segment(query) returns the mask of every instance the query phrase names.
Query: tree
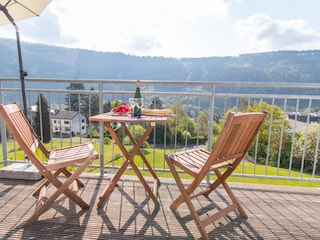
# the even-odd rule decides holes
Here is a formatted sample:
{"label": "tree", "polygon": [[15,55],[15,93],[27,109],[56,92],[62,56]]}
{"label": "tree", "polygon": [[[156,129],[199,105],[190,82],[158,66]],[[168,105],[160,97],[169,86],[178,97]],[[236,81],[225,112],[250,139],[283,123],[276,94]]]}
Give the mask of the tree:
{"label": "tree", "polygon": [[[281,108],[276,105],[271,105],[265,102],[255,102],[249,105],[249,112],[259,112],[264,110],[268,112],[266,119],[263,124],[260,130],[258,146],[257,159],[263,163],[267,160],[270,165],[277,166],[277,165],[282,166],[286,162],[290,153],[290,148],[287,146],[291,146],[291,138],[288,134],[288,132],[291,128],[288,119],[284,117],[286,115]],[[255,147],[255,141],[253,145],[248,152],[253,155]],[[266,155],[268,147],[269,147],[269,156]],[[270,127],[271,129],[270,135],[269,137],[269,131]],[[269,140],[270,136],[270,145],[268,146]],[[279,158],[282,162],[278,162]]]}
{"label": "tree", "polygon": [[39,94],[39,97],[36,103],[37,111],[35,115],[34,122],[34,129],[36,133],[41,139],[44,143],[46,143],[50,142],[51,138],[50,129],[50,109],[47,101],[42,94]]}
{"label": "tree", "polygon": [[208,114],[207,110],[203,110],[205,111],[201,111],[196,119],[196,125],[197,131],[200,137],[207,138],[208,136],[208,124],[209,126],[208,118]]}
{"label": "tree", "polygon": [[[250,156],[254,156],[256,152],[257,162],[263,163],[268,162],[268,164],[275,166],[284,166],[288,167],[288,160],[290,155],[291,137],[287,133],[291,128],[288,120],[284,117],[284,113],[282,109],[275,105],[271,105],[265,102],[254,102],[249,105],[244,99],[239,110],[243,112],[260,112],[264,110],[268,112],[267,116],[263,124],[260,129],[258,136],[258,142],[256,147],[256,140],[251,147],[248,152]],[[220,121],[217,125],[214,126],[214,136],[218,136],[220,134],[224,121]],[[227,112],[226,116],[229,112],[236,111],[236,106]],[[217,139],[217,138],[213,138],[213,146]],[[267,151],[269,147],[269,155],[267,155]],[[269,130],[271,126],[271,131],[269,136]],[[270,146],[269,143],[269,138],[270,136]],[[278,159],[282,160],[279,163]],[[282,144],[280,147],[280,142]]]}
{"label": "tree", "polygon": [[154,97],[152,100],[151,104],[150,105],[150,109],[163,109],[162,102],[159,98],[160,97]]}
{"label": "tree", "polygon": [[[308,133],[307,134],[304,132],[300,134],[295,138],[295,142],[293,152],[292,168],[297,169],[299,169],[311,172],[313,169],[315,163],[315,170],[316,172],[319,166],[319,160],[320,152],[318,135],[319,129],[319,124],[317,123],[311,123],[308,129]],[[316,153],[318,157],[316,160],[315,157]],[[304,150],[304,146],[305,148],[305,153]],[[315,151],[318,149],[318,152]]]}
{"label": "tree", "polygon": [[[81,106],[81,104],[86,104],[87,99],[82,95],[77,93],[71,93],[66,95],[65,101],[67,106],[66,110],[71,111],[79,111],[79,106]],[[80,83],[72,83],[65,89],[70,90],[84,90],[84,84]]]}
{"label": "tree", "polygon": [[106,101],[103,105],[103,112],[106,112],[104,113],[109,112],[110,112],[112,108],[111,103],[109,100],[107,103]]}
{"label": "tree", "polygon": [[[163,123],[157,123],[154,130],[151,132],[150,136],[154,136],[154,138],[151,138],[147,139],[149,143],[160,144],[164,143],[165,139],[165,124]],[[159,97],[154,97],[149,107],[151,109],[163,109],[163,105],[162,102]],[[156,134],[153,133],[156,132]],[[153,139],[154,139],[154,143],[153,140]]]}
{"label": "tree", "polygon": [[194,136],[195,128],[194,122],[188,116],[183,106],[180,102],[177,101],[172,104],[170,108],[174,111],[177,117],[176,118],[169,118],[168,120],[168,124],[170,137],[171,143],[173,139],[176,132],[177,135],[177,141],[181,143],[182,145],[185,138],[184,136]]}
{"label": "tree", "polygon": [[[129,130],[136,141],[138,141],[143,135],[145,131],[144,125],[143,127],[141,124],[135,124],[133,125],[128,126],[128,130]],[[131,141],[129,137],[127,136],[125,136],[123,141],[124,141],[125,144],[131,144]],[[146,142],[143,144],[147,144]]]}
{"label": "tree", "polygon": [[[91,116],[99,114],[99,95],[97,94],[91,94],[87,95],[83,95],[81,102],[81,106],[80,111],[87,119]],[[89,90],[94,91],[94,89],[92,86]]]}
{"label": "tree", "polygon": [[[99,113],[99,95],[97,94],[85,94],[75,93],[71,93],[66,95],[65,101],[67,106],[66,110],[71,111],[78,111],[82,114],[88,119],[91,116],[95,115]],[[71,83],[67,88],[67,90],[85,90],[84,85],[85,84],[79,83]],[[89,89],[94,92],[94,90],[93,86]],[[79,108],[80,105],[80,110]]]}

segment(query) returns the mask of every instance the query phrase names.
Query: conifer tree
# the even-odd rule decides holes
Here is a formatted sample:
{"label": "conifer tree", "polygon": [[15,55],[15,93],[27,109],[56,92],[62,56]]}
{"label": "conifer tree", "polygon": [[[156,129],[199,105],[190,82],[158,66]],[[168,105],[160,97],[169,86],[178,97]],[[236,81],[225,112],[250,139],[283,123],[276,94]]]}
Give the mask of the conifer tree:
{"label": "conifer tree", "polygon": [[[83,105],[87,100],[84,96],[83,94],[73,93],[67,94],[65,101],[67,106],[66,110],[71,111],[79,111],[79,106]],[[80,83],[72,83],[65,89],[70,90],[85,90],[84,84]]]}
{"label": "conifer tree", "polygon": [[50,111],[48,103],[44,96],[41,94],[39,94],[39,97],[36,103],[36,107],[37,109],[34,120],[34,129],[37,134],[44,143],[46,143],[50,142],[51,138],[50,131]]}

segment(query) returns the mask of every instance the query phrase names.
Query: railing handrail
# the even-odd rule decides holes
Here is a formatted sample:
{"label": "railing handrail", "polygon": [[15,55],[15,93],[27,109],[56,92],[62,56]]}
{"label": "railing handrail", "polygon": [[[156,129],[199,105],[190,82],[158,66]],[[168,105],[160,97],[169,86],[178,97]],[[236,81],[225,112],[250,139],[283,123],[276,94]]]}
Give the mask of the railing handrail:
{"label": "railing handrail", "polygon": [[[276,100],[283,102],[283,111],[289,111],[288,106],[298,112],[301,101],[308,101],[308,106],[313,107],[313,103],[320,100],[320,96],[316,94],[296,94],[298,93],[289,94],[289,92],[282,94],[272,92],[272,89],[320,89],[320,84],[314,83],[290,83],[268,82],[228,82],[173,80],[141,80],[141,84],[145,89],[142,94],[146,97],[151,98],[155,96],[166,98],[174,98],[178,100],[182,98],[189,102],[194,96],[200,99],[195,103],[190,103],[192,108],[203,108],[201,100],[208,101],[209,116],[208,135],[208,149],[210,150],[213,128],[214,118],[217,113],[225,113],[228,109],[228,101],[233,100],[232,104],[238,108],[242,99],[257,100],[262,101],[269,98],[273,105]],[[87,95],[98,94],[100,98],[99,108],[99,112],[103,112],[104,97],[108,97],[109,100],[116,96],[121,96],[125,98],[134,94],[136,80],[112,79],[64,79],[34,78],[27,77],[26,82],[27,100],[29,102],[28,106],[33,105],[35,96],[39,93],[45,93],[50,96],[61,95],[72,93]],[[19,84],[19,78],[10,78],[0,77],[0,102],[5,103],[9,101],[15,101],[20,102],[19,97],[13,96],[21,91],[19,87],[15,86],[7,86],[7,83],[14,82]],[[51,89],[35,86],[31,86],[31,83],[56,83],[60,84],[81,83],[95,86],[94,90],[69,90],[57,85]],[[314,161],[314,167],[311,179],[302,177],[303,166],[301,168],[300,177],[296,178],[303,180],[320,181],[317,175],[316,170],[318,163],[318,154],[315,152]],[[256,177],[293,179],[297,177],[290,176],[286,177],[278,175],[273,176],[267,175],[259,175],[254,172],[249,176]],[[256,93],[250,93],[250,88],[268,89],[268,93],[264,94]],[[219,91],[220,87],[227,88],[248,90],[241,92],[237,92]],[[6,138],[2,138],[4,162],[7,161],[6,142]],[[100,133],[100,151],[103,151],[103,145],[104,141],[103,133]],[[120,86],[118,85],[131,86],[125,89],[121,88],[104,88],[107,86]],[[225,104],[223,111],[216,109],[219,101],[221,105]],[[291,100],[296,102],[296,106],[288,105],[287,102]],[[170,87],[179,87],[179,91],[170,91]],[[311,111],[309,110],[307,120],[309,125]],[[159,86],[165,86],[169,90],[161,90]],[[1,125],[1,136],[6,134]],[[98,167],[103,168],[103,161]],[[268,151],[266,162],[268,162],[269,153]],[[248,176],[248,174],[242,173],[241,176]],[[61,100],[59,104],[63,104],[63,96]],[[165,169],[157,169],[160,171],[168,171]],[[320,130],[318,138],[320,140]],[[101,156],[104,159],[103,152]],[[5,82],[6,86],[2,87]],[[10,97],[5,96],[7,93]],[[191,107],[187,106],[187,110]],[[309,135],[305,131],[304,134]],[[280,153],[282,148],[279,148]],[[307,150],[303,149],[304,153]],[[297,115],[295,120],[297,122]]]}

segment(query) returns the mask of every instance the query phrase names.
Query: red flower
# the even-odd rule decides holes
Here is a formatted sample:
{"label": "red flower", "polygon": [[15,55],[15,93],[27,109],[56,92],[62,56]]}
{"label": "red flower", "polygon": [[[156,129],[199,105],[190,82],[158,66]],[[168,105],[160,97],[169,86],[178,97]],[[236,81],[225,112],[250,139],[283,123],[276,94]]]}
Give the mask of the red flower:
{"label": "red flower", "polygon": [[114,110],[114,112],[121,114],[125,114],[125,113],[129,112],[129,108],[127,104],[125,102],[120,106],[116,107]]}

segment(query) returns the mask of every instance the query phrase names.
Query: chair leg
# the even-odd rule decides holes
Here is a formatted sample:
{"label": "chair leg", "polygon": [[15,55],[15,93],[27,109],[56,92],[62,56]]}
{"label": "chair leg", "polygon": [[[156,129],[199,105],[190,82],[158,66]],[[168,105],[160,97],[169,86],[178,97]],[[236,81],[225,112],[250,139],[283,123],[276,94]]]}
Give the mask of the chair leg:
{"label": "chair leg", "polygon": [[248,218],[248,216],[245,211],[244,209],[239,202],[233,193],[231,189],[225,180],[224,182],[223,180],[222,184],[228,195],[234,204],[235,203],[237,206],[237,208],[241,216],[246,219]]}
{"label": "chair leg", "polygon": [[90,206],[80,197],[74,192],[68,188],[69,186],[75,180],[70,180],[73,178],[70,178],[62,184],[58,179],[55,179],[53,183],[52,184],[57,187],[59,185],[60,185],[54,193],[44,202],[40,205],[37,206],[35,212],[24,224],[25,226],[29,225],[38,220],[39,216],[46,212],[56,199],[63,193],[72,200],[76,203],[83,209],[89,208]]}
{"label": "chair leg", "polygon": [[[166,160],[169,167],[172,173],[175,180],[180,179],[180,178],[170,158],[166,156],[165,155],[165,160]],[[171,210],[174,210],[186,200],[181,192],[181,195],[176,198],[170,206]],[[191,195],[195,189],[197,187],[194,184],[196,182],[193,182],[191,186],[190,184],[187,190],[185,190],[181,181],[182,180],[180,180],[182,187],[187,194],[187,195]],[[193,186],[192,185],[196,187],[190,188]]]}
{"label": "chair leg", "polygon": [[[183,185],[182,181],[170,159],[166,158],[169,167],[176,181],[178,187],[181,193],[181,194],[178,199],[183,198],[182,202],[185,202],[190,212],[192,217],[195,222],[198,229],[203,239],[209,240],[209,237],[205,230],[205,227],[199,217],[194,206],[193,205],[190,196],[187,192]],[[174,201],[170,206],[171,210],[175,210],[180,204],[176,205]]]}
{"label": "chair leg", "polygon": [[232,201],[235,205],[236,204],[238,210],[241,216],[247,219],[248,217],[244,209],[241,205],[237,199],[229,186],[225,180],[233,171],[233,169],[229,169],[225,172],[222,175],[219,170],[215,169],[214,171],[218,179],[214,182],[206,189],[203,191],[206,191],[206,194],[208,194],[216,188],[221,184],[223,186],[229,197]]}
{"label": "chair leg", "polygon": [[90,208],[89,204],[84,201],[79,195],[68,188],[72,183],[78,179],[79,175],[86,169],[93,160],[92,158],[90,159],[89,159],[85,162],[69,177],[68,177],[66,181],[61,185],[61,183],[57,178],[56,181],[58,181],[58,185],[54,185],[58,188],[57,192],[60,194],[63,193],[67,196],[77,204],[83,209],[85,209]]}
{"label": "chair leg", "polygon": [[[64,168],[62,170],[61,168],[61,172],[67,177],[69,177],[73,174],[65,168]],[[79,188],[83,188],[84,186],[84,184],[77,178],[76,177],[76,181]]]}
{"label": "chair leg", "polygon": [[[85,162],[69,177],[62,183],[57,177],[62,170],[61,169],[57,171],[53,174],[47,172],[46,177],[48,179],[45,183],[41,184],[42,189],[49,185],[50,183],[58,189],[44,202],[41,202],[36,208],[35,212],[28,220],[24,222],[24,226],[27,226],[38,220],[39,216],[48,210],[55,200],[63,193],[70,199],[80,206],[83,210],[84,209],[90,208],[90,205],[87,203],[79,196],[69,188],[69,187],[87,167],[93,159],[89,159]],[[42,195],[41,190],[40,189],[39,194]]]}
{"label": "chair leg", "polygon": [[[65,168],[61,168],[54,172],[53,176],[55,177],[55,178],[59,176],[60,173],[63,173],[67,178],[71,176],[73,174]],[[42,188],[45,186],[47,187],[50,183],[51,182],[45,179],[44,179],[43,183],[33,192],[33,196],[38,196]],[[76,183],[77,181],[78,188],[83,188],[84,186],[84,185],[77,177],[76,179]]]}
{"label": "chair leg", "polygon": [[[46,178],[44,178],[41,185],[33,192],[33,196],[38,196],[40,193],[41,189],[45,186],[46,187],[50,185],[48,184],[52,183]],[[58,169],[58,170],[54,172],[53,176],[56,178],[61,172],[61,169]]]}

